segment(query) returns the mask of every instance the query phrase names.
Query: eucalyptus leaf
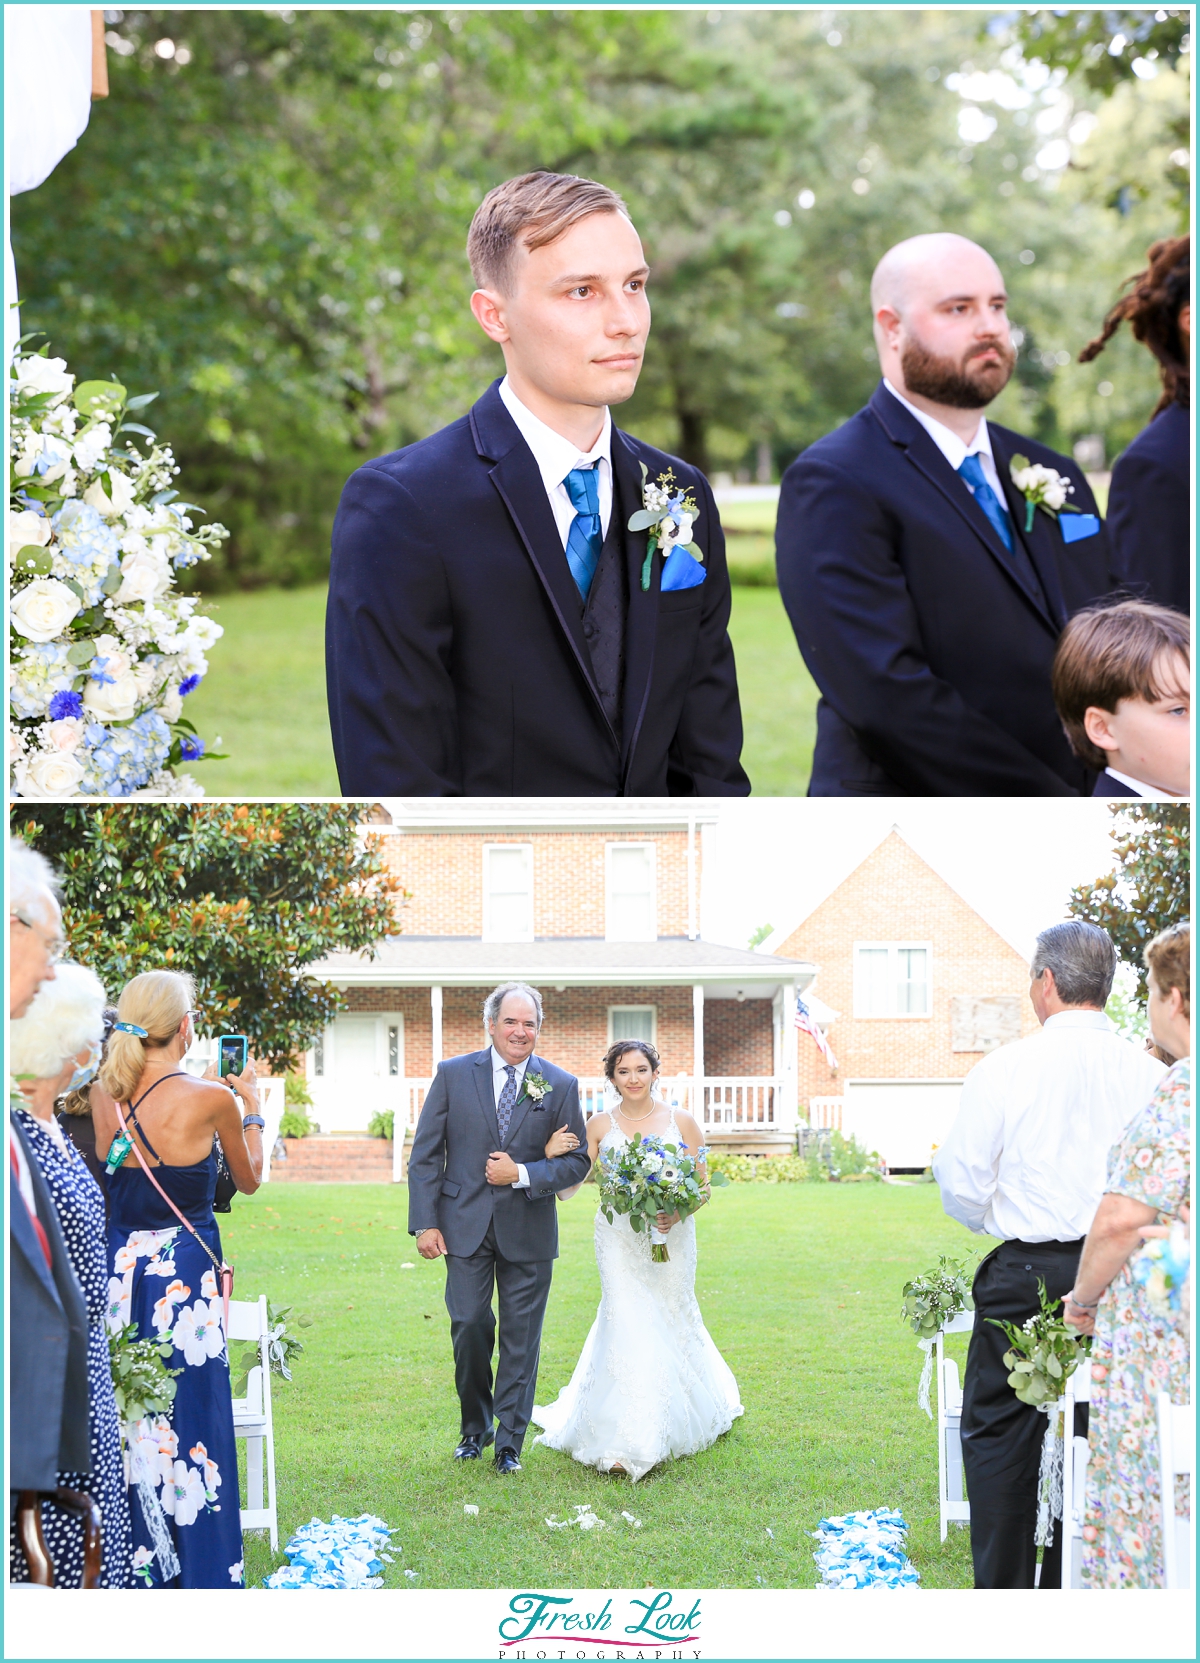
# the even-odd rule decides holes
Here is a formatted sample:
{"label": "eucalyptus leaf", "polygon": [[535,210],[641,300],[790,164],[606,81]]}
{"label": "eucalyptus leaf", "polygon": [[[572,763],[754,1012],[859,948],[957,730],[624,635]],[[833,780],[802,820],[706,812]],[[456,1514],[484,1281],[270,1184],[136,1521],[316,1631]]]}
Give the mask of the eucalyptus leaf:
{"label": "eucalyptus leaf", "polygon": [[76,409],[86,416],[91,416],[101,411],[115,412],[125,402],[126,390],[119,382],[94,380],[80,383],[75,387],[74,400]]}
{"label": "eucalyptus leaf", "polygon": [[102,585],[104,595],[112,596],[120,589],[123,579],[121,567],[118,562],[113,562],[109,566]]}
{"label": "eucalyptus leaf", "polygon": [[662,511],[655,511],[645,508],[634,513],[629,519],[627,529],[632,532],[645,530],[658,523],[663,517]]}
{"label": "eucalyptus leaf", "polygon": [[146,394],[138,395],[132,398],[127,399],[125,408],[130,411],[137,411],[145,408],[159,396],[158,391]]}
{"label": "eucalyptus leaf", "polygon": [[67,658],[70,663],[81,666],[88,664],[96,656],[96,648],[94,642],[90,640],[82,640],[73,644],[67,651]]}
{"label": "eucalyptus leaf", "polygon": [[157,437],[155,432],[136,422],[123,422],[117,429],[117,433],[128,432],[135,432],[153,440]]}
{"label": "eucalyptus leaf", "polygon": [[19,551],[14,562],[15,569],[22,573],[29,573],[35,576],[47,576],[52,569],[53,556],[50,550],[39,545],[25,545]]}

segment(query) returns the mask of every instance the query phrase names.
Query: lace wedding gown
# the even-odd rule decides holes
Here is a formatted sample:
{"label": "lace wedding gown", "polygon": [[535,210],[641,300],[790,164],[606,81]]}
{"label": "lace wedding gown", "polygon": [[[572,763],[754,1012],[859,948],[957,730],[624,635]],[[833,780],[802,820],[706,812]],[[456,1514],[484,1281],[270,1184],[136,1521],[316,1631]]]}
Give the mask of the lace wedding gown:
{"label": "lace wedding gown", "polygon": [[[532,1420],[545,1429],[534,1441],[570,1454],[577,1461],[606,1472],[619,1463],[635,1482],[663,1460],[697,1453],[713,1444],[743,1412],[736,1382],[705,1327],[694,1294],[697,1253],[694,1216],[673,1226],[668,1235],[669,1262],[652,1263],[648,1234],[634,1232],[627,1216],[615,1215],[611,1226],[598,1210],[594,1235],[601,1285],[600,1307],[571,1379],[551,1406],[533,1408]],[[615,1122],[600,1144],[601,1151],[627,1139]],[[667,1139],[678,1138],[673,1112]]]}

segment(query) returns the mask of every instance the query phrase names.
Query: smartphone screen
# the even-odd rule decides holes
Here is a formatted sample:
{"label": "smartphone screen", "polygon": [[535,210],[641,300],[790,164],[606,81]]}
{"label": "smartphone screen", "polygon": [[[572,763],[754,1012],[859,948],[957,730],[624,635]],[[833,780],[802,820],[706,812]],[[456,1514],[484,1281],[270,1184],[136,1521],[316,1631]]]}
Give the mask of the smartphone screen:
{"label": "smartphone screen", "polygon": [[222,1035],[219,1040],[219,1055],[218,1068],[219,1076],[223,1078],[229,1074],[241,1075],[245,1069],[248,1051],[248,1043],[245,1035]]}

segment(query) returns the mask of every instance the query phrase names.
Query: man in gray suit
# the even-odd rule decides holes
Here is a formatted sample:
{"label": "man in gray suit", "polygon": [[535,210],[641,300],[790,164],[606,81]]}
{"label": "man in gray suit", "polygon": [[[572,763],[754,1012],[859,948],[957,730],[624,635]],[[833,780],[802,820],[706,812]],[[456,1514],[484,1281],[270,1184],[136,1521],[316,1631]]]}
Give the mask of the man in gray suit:
{"label": "man in gray suit", "polygon": [[[447,1258],[446,1305],[450,1315],[457,1390],[461,1406],[461,1435],[455,1459],[476,1459],[495,1438],[497,1473],[520,1471],[520,1452],[534,1402],[543,1318],[557,1251],[556,1192],[581,1183],[590,1169],[576,1079],[533,1053],[543,1014],[540,994],[523,983],[498,986],[484,1002],[484,1023],[492,1042],[486,1050],[440,1063],[420,1115],[409,1162],[409,1228],[424,1259]],[[547,1159],[544,1149],[553,1132],[562,1126],[578,1139],[572,1151]],[[493,1286],[499,1298],[499,1356],[493,1393],[492,1357],[497,1321],[492,1308]]]}

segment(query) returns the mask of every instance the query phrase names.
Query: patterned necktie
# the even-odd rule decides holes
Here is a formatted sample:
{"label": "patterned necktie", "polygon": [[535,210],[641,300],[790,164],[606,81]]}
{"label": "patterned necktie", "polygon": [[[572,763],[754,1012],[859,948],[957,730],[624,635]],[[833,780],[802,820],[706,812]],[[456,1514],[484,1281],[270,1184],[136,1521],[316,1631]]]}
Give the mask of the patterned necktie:
{"label": "patterned necktie", "polygon": [[567,561],[582,598],[586,601],[600,556],[603,541],[599,505],[598,462],[587,467],[571,469],[563,482],[577,514],[570,525],[566,550]]}
{"label": "patterned necktie", "polygon": [[974,498],[997,533],[1007,550],[1012,553],[1014,545],[1013,533],[1009,515],[985,477],[978,452],[965,457],[958,470],[959,475],[972,491]]}
{"label": "patterned necktie", "polygon": [[506,1081],[502,1089],[497,1107],[497,1118],[501,1144],[507,1138],[509,1126],[517,1095],[516,1074],[515,1065],[505,1065]]}

